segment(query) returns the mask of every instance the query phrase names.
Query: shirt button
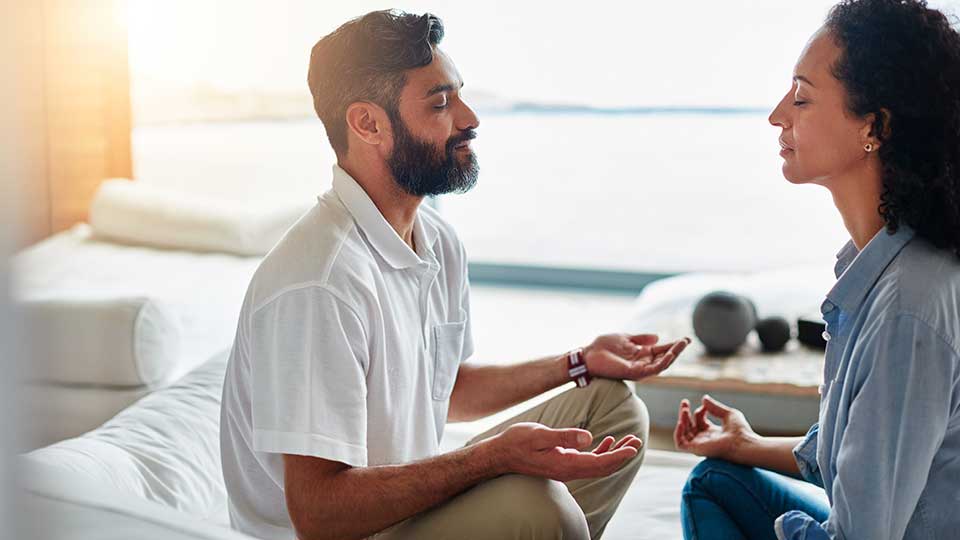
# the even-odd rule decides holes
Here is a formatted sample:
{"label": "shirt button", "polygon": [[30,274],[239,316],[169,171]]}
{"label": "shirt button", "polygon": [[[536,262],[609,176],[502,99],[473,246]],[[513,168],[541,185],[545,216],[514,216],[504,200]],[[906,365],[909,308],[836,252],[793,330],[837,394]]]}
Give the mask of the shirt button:
{"label": "shirt button", "polygon": [[822,338],[826,341],[830,341],[831,340],[831,336],[829,332],[828,331],[824,331],[822,334]]}

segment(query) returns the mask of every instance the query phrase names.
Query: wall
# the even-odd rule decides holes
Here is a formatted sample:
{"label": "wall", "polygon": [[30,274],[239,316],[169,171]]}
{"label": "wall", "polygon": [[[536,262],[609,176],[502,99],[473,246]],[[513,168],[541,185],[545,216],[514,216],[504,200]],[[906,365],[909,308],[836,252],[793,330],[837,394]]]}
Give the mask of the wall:
{"label": "wall", "polygon": [[[5,81],[0,86],[0,135],[0,194],[0,373],[0,428],[0,493],[0,538],[20,538],[22,532],[18,527],[24,520],[24,515],[13,506],[16,499],[12,452],[19,447],[17,384],[19,380],[17,361],[26,349],[22,331],[13,313],[9,299],[9,257],[14,239],[23,225],[21,207],[25,199],[19,192],[18,184],[9,180],[33,174],[35,167],[31,160],[37,147],[43,145],[42,137],[25,138],[23,125],[27,119],[36,117],[35,101],[30,93],[31,89],[15,77],[26,60],[19,52],[21,44],[29,37],[17,23],[31,8],[30,3],[13,0],[0,0],[0,11],[6,15],[0,18],[0,81]],[[32,217],[42,221],[43,215]]]}
{"label": "wall", "polygon": [[22,231],[17,240],[18,246],[28,244],[86,219],[90,201],[98,185],[106,177],[132,177],[130,141],[131,120],[125,13],[123,0],[44,0],[27,2],[12,2],[10,20],[17,21],[11,41],[15,60],[14,93],[23,121],[18,133],[4,133],[18,138],[22,161],[19,171],[9,179],[19,190]]}

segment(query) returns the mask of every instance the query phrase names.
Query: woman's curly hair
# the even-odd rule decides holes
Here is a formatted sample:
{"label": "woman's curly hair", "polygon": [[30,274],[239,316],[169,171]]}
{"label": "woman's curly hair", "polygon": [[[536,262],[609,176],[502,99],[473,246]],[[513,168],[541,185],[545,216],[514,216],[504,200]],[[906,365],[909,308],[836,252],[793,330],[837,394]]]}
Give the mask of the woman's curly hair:
{"label": "woman's curly hair", "polygon": [[833,70],[834,76],[843,84],[848,94],[848,108],[859,117],[875,114],[873,133],[881,143],[879,149],[883,188],[879,210],[890,233],[906,224],[931,243],[960,257],[960,36],[942,12],[929,8],[924,0],[844,0],[829,11],[825,25],[843,51]]}

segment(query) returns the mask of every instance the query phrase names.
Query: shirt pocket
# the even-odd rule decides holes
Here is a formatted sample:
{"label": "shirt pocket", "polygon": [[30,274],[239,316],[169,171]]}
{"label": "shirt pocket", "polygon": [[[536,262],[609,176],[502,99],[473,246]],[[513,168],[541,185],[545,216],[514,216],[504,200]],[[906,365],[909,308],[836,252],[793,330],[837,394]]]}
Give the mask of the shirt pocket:
{"label": "shirt pocket", "polygon": [[450,397],[456,378],[461,358],[466,324],[466,320],[459,322],[435,325],[432,330],[434,371],[433,375],[432,396],[434,400],[446,400]]}

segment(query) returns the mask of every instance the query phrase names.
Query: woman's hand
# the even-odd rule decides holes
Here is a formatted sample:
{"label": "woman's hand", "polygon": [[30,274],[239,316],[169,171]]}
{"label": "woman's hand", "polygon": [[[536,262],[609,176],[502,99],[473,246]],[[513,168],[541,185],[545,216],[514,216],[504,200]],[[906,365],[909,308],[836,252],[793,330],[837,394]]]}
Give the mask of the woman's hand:
{"label": "woman's hand", "polygon": [[[703,395],[701,406],[692,412],[689,400],[682,400],[674,433],[674,441],[677,449],[700,456],[724,459],[730,461],[738,461],[735,457],[739,448],[745,443],[758,438],[742,413],[715,400],[708,395]],[[708,419],[708,415],[719,419],[721,424],[716,424]]]}

